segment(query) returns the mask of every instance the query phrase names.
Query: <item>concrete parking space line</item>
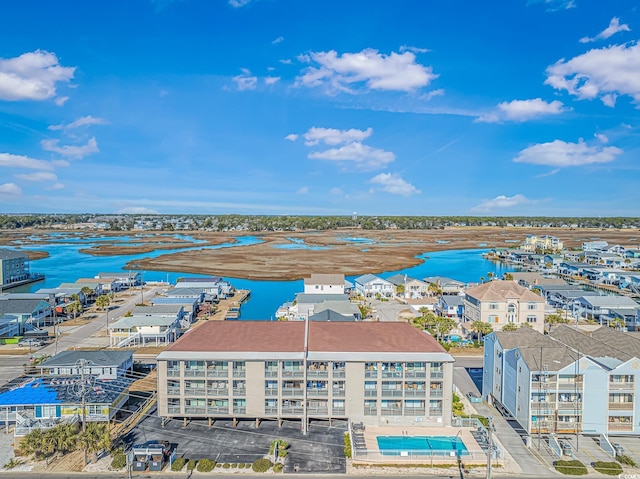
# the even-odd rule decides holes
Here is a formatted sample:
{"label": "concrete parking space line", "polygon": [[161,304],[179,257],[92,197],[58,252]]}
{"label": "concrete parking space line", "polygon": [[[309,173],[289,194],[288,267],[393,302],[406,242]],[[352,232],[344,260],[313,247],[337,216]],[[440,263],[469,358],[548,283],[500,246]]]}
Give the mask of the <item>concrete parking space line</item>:
{"label": "concrete parking space line", "polygon": [[548,468],[553,468],[553,464],[550,464],[539,451],[532,447],[530,450],[531,451],[534,458],[536,458],[541,465]]}

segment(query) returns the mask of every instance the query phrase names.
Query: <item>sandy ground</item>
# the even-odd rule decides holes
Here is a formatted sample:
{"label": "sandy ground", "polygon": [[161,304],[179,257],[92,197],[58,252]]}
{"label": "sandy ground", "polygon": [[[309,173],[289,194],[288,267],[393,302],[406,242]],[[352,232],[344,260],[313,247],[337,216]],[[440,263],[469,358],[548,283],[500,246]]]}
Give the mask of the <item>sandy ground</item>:
{"label": "sandy ground", "polygon": [[[258,280],[287,280],[300,279],[311,272],[322,273],[342,272],[347,276],[401,269],[419,264],[421,260],[414,257],[420,254],[441,250],[504,247],[514,247],[529,234],[552,235],[561,238],[567,247],[577,247],[584,241],[600,239],[613,244],[636,245],[640,244],[640,231],[634,230],[549,228],[449,227],[444,229],[424,230],[376,230],[344,229],[328,231],[235,233],[195,232],[180,232],[205,241],[202,246],[232,241],[234,236],[255,234],[265,241],[261,244],[218,249],[206,249],[171,253],[172,249],[189,245],[188,241],[152,233],[132,237],[132,242],[142,244],[126,245],[100,244],[85,251],[95,255],[118,255],[140,253],[166,249],[168,253],[155,258],[147,258],[130,263],[124,268],[209,274]],[[40,244],[48,239],[44,230],[11,230],[0,232],[0,244],[10,245],[12,240],[20,240],[26,252],[32,240],[28,236],[35,234],[41,237]],[[131,232],[85,232],[80,232],[83,236],[99,238],[103,236],[131,236]],[[291,244],[290,237],[310,247],[319,247],[325,249],[281,249],[273,246]],[[366,238],[374,244],[347,242],[349,237]],[[65,242],[58,237],[55,242]]]}

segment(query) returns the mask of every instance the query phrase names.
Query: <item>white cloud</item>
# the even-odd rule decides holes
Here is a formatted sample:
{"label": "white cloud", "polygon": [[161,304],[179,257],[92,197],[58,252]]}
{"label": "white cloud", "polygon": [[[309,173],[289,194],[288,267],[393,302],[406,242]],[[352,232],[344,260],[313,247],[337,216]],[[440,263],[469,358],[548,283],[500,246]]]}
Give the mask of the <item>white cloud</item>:
{"label": "white cloud", "polygon": [[547,68],[547,77],[545,83],[559,90],[565,90],[581,99],[593,99],[600,96],[605,105],[613,107],[615,103],[616,95],[627,95],[632,97],[636,102],[640,102],[640,44],[634,43],[627,45],[615,45],[599,49],[594,49],[568,60],[562,59]]}
{"label": "white cloud", "polygon": [[54,99],[54,103],[58,106],[63,106],[69,99],[69,97],[67,96],[62,96]]}
{"label": "white cloud", "polygon": [[502,195],[496,197],[485,201],[470,209],[471,212],[486,213],[498,209],[508,208],[519,205],[532,203],[533,201],[520,194],[516,194],[515,196],[509,197]]}
{"label": "white cloud", "polygon": [[20,187],[14,183],[6,183],[0,185],[0,195],[13,196],[19,196],[23,193]]}
{"label": "white cloud", "polygon": [[601,143],[605,144],[609,142],[609,140],[607,136],[603,134],[599,133],[595,133],[594,135]]}
{"label": "white cloud", "polygon": [[307,194],[309,191],[309,187],[307,186],[305,186],[300,188],[295,192],[298,194]]}
{"label": "white cloud", "polygon": [[380,190],[390,193],[407,197],[416,194],[420,194],[422,191],[418,189],[413,185],[402,178],[398,174],[392,173],[380,173],[371,179],[370,182],[380,186]]}
{"label": "white cloud", "polygon": [[49,188],[47,189],[51,190],[57,190],[62,189],[64,188],[64,184],[58,182],[54,184]]}
{"label": "white cloud", "polygon": [[8,167],[41,170],[52,171],[54,165],[50,162],[31,158],[26,156],[9,154],[10,153],[0,153],[0,167]]}
{"label": "white cloud", "polygon": [[90,115],[82,117],[72,122],[65,124],[49,125],[48,129],[53,131],[62,130],[66,131],[72,129],[78,128],[83,126],[92,125],[102,125],[107,123],[107,121],[101,118],[96,118]]}
{"label": "white cloud", "polygon": [[299,135],[293,133],[286,136],[285,135],[285,139],[292,142],[297,140],[299,136]]}
{"label": "white cloud", "polygon": [[317,87],[325,87],[329,93],[341,92],[355,93],[366,90],[413,91],[426,86],[439,75],[434,74],[431,67],[416,63],[414,53],[407,51],[400,53],[393,52],[389,55],[383,54],[374,49],[366,49],[356,53],[345,53],[341,56],[334,50],[326,52],[312,52],[307,55],[300,55],[299,60],[313,65],[303,70],[302,74],[296,78],[296,86]]}
{"label": "white cloud", "polygon": [[45,100],[56,96],[56,83],[70,81],[74,75],[75,67],[64,67],[60,65],[55,54],[44,51],[39,50],[32,52],[24,53],[18,57],[7,59],[0,58],[0,100],[16,101],[21,100]]}
{"label": "white cloud", "polygon": [[89,154],[99,152],[98,146],[95,137],[91,137],[85,145],[67,145],[59,146],[59,140],[53,139],[42,140],[41,145],[44,150],[53,152],[70,157],[80,159]]}
{"label": "white cloud", "polygon": [[129,206],[116,211],[117,214],[152,214],[154,215],[159,212],[153,209],[141,206]]}
{"label": "white cloud", "polygon": [[250,90],[254,90],[257,86],[258,78],[250,74],[252,73],[247,69],[243,68],[241,74],[234,77],[232,79],[236,84],[238,91]]}
{"label": "white cloud", "polygon": [[608,27],[594,37],[584,37],[579,40],[582,43],[587,43],[592,42],[597,40],[606,39],[612,36],[617,33],[624,31],[630,31],[629,25],[625,24],[620,24],[619,17],[613,17],[610,22]]}
{"label": "white cloud", "polygon": [[268,76],[264,78],[264,81],[266,85],[272,85],[278,82],[281,78],[282,77],[276,77]]}
{"label": "white cloud", "polygon": [[21,174],[15,174],[16,177],[26,181],[30,181],[39,182],[43,181],[56,182],[57,180],[57,175],[53,173],[49,172],[33,172],[35,173]]}
{"label": "white cloud", "polygon": [[437,96],[441,96],[445,95],[445,90],[443,89],[435,89],[437,90],[432,90],[428,92],[427,92],[419,97],[421,100],[425,100],[427,101]]}
{"label": "white cloud", "polygon": [[343,194],[343,190],[337,187],[334,187],[330,189],[329,193],[332,195],[341,195]]}
{"label": "white cloud", "polygon": [[561,10],[566,10],[571,9],[576,7],[575,0],[529,0],[528,5],[540,3],[547,5],[547,12],[553,12]]}
{"label": "white cloud", "polygon": [[559,168],[609,162],[614,161],[617,156],[623,153],[622,149],[612,146],[607,147],[600,145],[589,146],[585,141],[581,139],[576,143],[565,142],[561,140],[556,140],[546,143],[537,144],[524,149],[519,154],[513,161],[520,163],[525,163],[550,166]]}
{"label": "white cloud", "polygon": [[391,152],[380,149],[373,148],[356,141],[345,145],[338,148],[334,148],[320,152],[312,152],[307,156],[311,159],[316,159],[334,161],[353,162],[358,169],[365,170],[370,170],[382,168],[395,160],[395,155]]}
{"label": "white cloud", "polygon": [[282,59],[278,61],[280,62],[280,63],[288,65],[292,64],[292,60],[290,59]]}
{"label": "white cloud", "polygon": [[278,44],[284,41],[284,37],[283,36],[279,36],[270,43],[275,44],[273,45]]}
{"label": "white cloud", "polygon": [[430,51],[429,49],[412,46],[402,45],[399,49],[400,52],[410,51],[414,53],[426,53]]}
{"label": "white cloud", "polygon": [[249,4],[253,0],[228,0],[228,4],[233,7],[236,8],[240,8],[245,6]]}
{"label": "white cloud", "polygon": [[540,98],[526,100],[514,100],[510,102],[503,102],[498,105],[495,110],[489,113],[482,115],[475,120],[478,122],[485,122],[490,123],[508,121],[522,122],[542,117],[548,115],[556,115],[567,111],[561,102],[557,100],[548,103]]}
{"label": "white cloud", "polygon": [[321,143],[329,145],[337,145],[356,141],[361,142],[370,136],[373,132],[372,128],[370,127],[365,130],[354,129],[344,130],[340,130],[331,128],[311,127],[304,135],[306,146],[312,146]]}

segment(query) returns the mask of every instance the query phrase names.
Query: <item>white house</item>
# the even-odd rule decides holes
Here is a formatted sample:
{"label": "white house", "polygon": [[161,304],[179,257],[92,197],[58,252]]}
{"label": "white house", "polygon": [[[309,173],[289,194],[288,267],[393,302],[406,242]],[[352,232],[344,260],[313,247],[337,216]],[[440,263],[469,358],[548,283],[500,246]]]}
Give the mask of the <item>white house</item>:
{"label": "white house", "polygon": [[378,295],[389,297],[393,295],[395,287],[392,283],[376,276],[372,274],[366,274],[355,279],[355,283],[356,291],[366,297]]}
{"label": "white house", "polygon": [[304,294],[345,294],[345,279],[343,274],[311,274],[310,278],[304,278]]}

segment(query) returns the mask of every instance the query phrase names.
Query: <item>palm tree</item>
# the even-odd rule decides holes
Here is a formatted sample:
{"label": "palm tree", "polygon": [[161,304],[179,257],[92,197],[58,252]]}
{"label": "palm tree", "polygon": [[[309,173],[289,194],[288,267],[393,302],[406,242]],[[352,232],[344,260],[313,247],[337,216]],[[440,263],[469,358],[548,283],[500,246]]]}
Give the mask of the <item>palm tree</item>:
{"label": "palm tree", "polygon": [[436,333],[438,340],[442,340],[443,336],[444,336],[450,333],[452,329],[454,329],[457,323],[454,319],[446,317],[437,317],[434,325],[433,329]]}
{"label": "palm tree", "polygon": [[34,429],[24,437],[20,444],[20,449],[24,452],[28,454],[33,454],[38,461],[44,453],[45,455],[48,449],[48,448],[44,433],[41,429]]}
{"label": "palm tree", "polygon": [[82,295],[83,294],[84,295],[87,301],[88,301],[95,295],[95,291],[91,288],[87,286],[85,286],[81,288]]}
{"label": "palm tree", "polygon": [[62,424],[46,431],[44,435],[47,443],[51,445],[53,451],[65,453],[75,450],[77,441],[78,430],[77,425],[67,424]]}
{"label": "palm tree", "polygon": [[442,294],[442,290],[438,284],[434,283],[429,283],[428,287],[427,288],[428,293],[432,295],[438,295]]}
{"label": "palm tree", "polygon": [[483,283],[485,283],[485,278],[484,276],[480,278],[481,283],[485,284]]}
{"label": "palm tree", "polygon": [[610,321],[609,322],[609,327],[611,327],[618,331],[622,331],[622,329],[626,327],[626,323],[624,319],[620,318],[615,318]]}
{"label": "palm tree", "polygon": [[68,305],[66,309],[68,314],[69,313],[73,313],[73,319],[76,319],[78,313],[82,312],[82,307],[79,301],[74,301]]}
{"label": "palm tree", "polygon": [[101,295],[96,299],[95,303],[96,307],[100,308],[100,309],[104,310],[109,306],[111,301],[107,295]]}
{"label": "palm tree", "polygon": [[512,332],[517,330],[518,329],[515,323],[507,323],[502,329],[503,332]]}
{"label": "palm tree", "polygon": [[487,275],[489,281],[492,281],[495,275],[496,274],[492,272],[488,272]]}
{"label": "palm tree", "polygon": [[94,463],[97,459],[97,453],[102,450],[111,448],[111,437],[106,423],[87,423],[85,430],[78,435],[78,445],[84,450],[93,455],[92,460]]}
{"label": "palm tree", "polygon": [[513,281],[514,279],[513,274],[511,273],[505,273],[504,278],[504,280],[509,281]]}
{"label": "palm tree", "polygon": [[479,320],[472,322],[471,328],[478,336],[479,341],[482,341],[482,339],[485,335],[490,334],[493,330],[492,326],[488,323]]}

